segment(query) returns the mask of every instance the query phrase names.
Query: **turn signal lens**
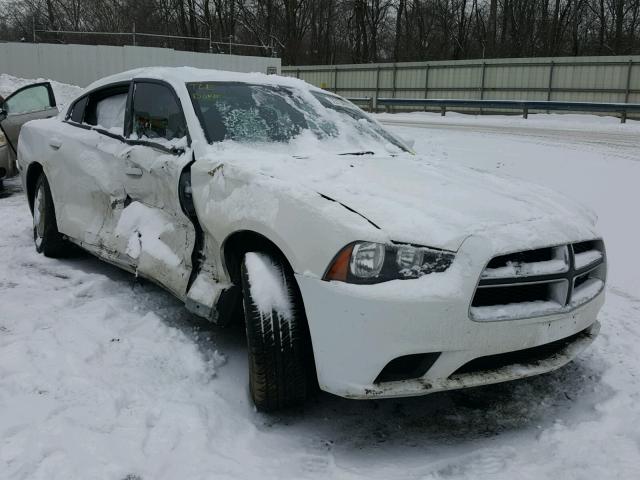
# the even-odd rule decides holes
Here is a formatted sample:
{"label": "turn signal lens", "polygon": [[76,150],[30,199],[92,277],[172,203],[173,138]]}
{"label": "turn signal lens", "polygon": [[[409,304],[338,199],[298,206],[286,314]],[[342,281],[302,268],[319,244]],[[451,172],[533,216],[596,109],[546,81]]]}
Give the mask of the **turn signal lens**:
{"label": "turn signal lens", "polygon": [[347,280],[349,265],[354,244],[350,244],[341,250],[336,257],[324,277],[325,280],[336,280],[346,282]]}

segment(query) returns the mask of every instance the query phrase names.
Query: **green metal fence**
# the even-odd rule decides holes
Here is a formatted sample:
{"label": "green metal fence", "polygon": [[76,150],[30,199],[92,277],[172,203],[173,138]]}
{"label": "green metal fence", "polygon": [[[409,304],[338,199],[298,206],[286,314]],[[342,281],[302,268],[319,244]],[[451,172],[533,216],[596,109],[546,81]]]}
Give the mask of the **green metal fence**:
{"label": "green metal fence", "polygon": [[372,97],[374,109],[378,98],[397,98],[505,100],[560,101],[624,103],[640,103],[640,56],[604,56],[600,57],[573,57],[475,60],[325,66],[282,66],[282,75],[297,77],[315,85],[348,97]]}

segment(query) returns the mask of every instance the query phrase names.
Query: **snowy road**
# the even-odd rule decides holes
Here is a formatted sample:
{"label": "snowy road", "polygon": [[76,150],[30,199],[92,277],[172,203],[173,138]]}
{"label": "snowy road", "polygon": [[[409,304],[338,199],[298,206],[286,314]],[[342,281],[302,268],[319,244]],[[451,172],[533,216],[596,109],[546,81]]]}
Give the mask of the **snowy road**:
{"label": "snowy road", "polygon": [[603,132],[571,129],[549,128],[535,128],[519,125],[512,125],[508,127],[495,125],[477,125],[461,123],[446,123],[434,121],[404,121],[385,118],[383,122],[391,128],[406,127],[411,129],[420,128],[428,128],[431,132],[439,130],[453,131],[457,134],[492,135],[498,135],[502,137],[516,137],[519,142],[524,140],[540,144],[562,145],[563,147],[583,149],[586,147],[605,148],[609,149],[609,154],[621,158],[638,161],[638,133],[636,129],[626,132]]}
{"label": "snowy road", "polygon": [[[601,317],[602,334],[579,360],[553,374],[501,385],[403,400],[355,402],[321,394],[302,411],[278,415],[255,414],[247,395],[246,352],[242,329],[221,330],[196,321],[167,293],[86,255],[66,260],[52,260],[36,254],[32,244],[30,212],[15,180],[8,182],[14,192],[0,201],[0,479],[303,479],[447,479],[640,478],[640,286],[637,214],[633,211],[640,202],[640,148],[639,126],[630,123],[626,132],[609,125],[566,125],[575,135],[513,131],[480,118],[480,129],[443,125],[392,128],[417,139],[416,149],[427,155],[509,175],[528,178],[563,190],[589,204],[598,212],[611,259],[609,296]],[[621,147],[616,135],[622,133],[630,147]]]}

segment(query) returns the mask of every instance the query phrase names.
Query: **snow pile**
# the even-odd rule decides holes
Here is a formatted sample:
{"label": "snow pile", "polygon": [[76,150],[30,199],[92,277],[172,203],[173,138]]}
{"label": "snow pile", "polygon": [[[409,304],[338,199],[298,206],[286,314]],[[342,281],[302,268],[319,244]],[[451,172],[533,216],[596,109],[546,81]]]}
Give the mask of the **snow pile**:
{"label": "snow pile", "polygon": [[255,305],[263,315],[270,315],[274,310],[280,314],[283,318],[287,319],[291,318],[292,312],[292,308],[289,291],[283,287],[283,275],[279,266],[275,265],[267,255],[259,253],[251,252],[246,254],[245,259],[245,263],[249,280],[251,296],[255,303]]}

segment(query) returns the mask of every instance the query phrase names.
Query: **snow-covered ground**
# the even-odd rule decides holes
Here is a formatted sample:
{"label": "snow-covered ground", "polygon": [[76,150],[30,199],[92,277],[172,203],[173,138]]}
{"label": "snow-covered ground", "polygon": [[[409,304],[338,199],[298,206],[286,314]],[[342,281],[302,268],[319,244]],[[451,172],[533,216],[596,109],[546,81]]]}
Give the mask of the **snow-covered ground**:
{"label": "snow-covered ground", "polygon": [[[0,479],[320,479],[537,479],[640,478],[640,254],[635,242],[640,230],[633,207],[640,204],[640,124],[614,125],[615,120],[581,116],[536,116],[527,123],[514,117],[472,117],[417,114],[392,117],[395,131],[416,138],[416,150],[425,155],[542,183],[588,203],[599,215],[610,258],[610,279],[600,338],[578,360],[559,371],[536,378],[487,387],[402,400],[354,401],[321,394],[303,410],[274,415],[256,414],[247,393],[246,350],[242,328],[219,329],[195,320],[170,294],[86,255],[55,261],[36,254],[32,244],[30,214],[16,179],[7,182],[14,194],[0,199],[0,378]],[[6,94],[14,81],[0,74],[0,94]],[[55,85],[62,104],[72,88]]]}

